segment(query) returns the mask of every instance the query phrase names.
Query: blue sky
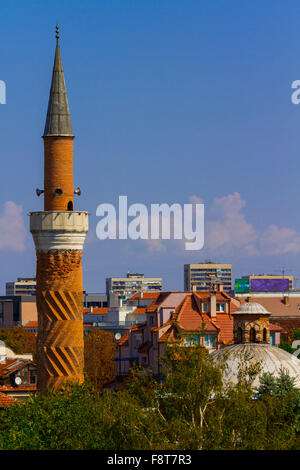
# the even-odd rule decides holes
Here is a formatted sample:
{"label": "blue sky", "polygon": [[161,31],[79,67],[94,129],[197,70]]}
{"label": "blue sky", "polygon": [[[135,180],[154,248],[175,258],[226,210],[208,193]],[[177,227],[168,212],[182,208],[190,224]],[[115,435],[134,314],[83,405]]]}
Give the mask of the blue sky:
{"label": "blue sky", "polygon": [[[43,143],[41,137],[45,121],[55,46],[55,23],[59,22],[61,31],[61,48],[74,134],[74,185],[82,188],[82,196],[76,199],[76,209],[88,210],[90,214],[90,230],[83,257],[84,287],[89,291],[100,292],[105,290],[105,277],[123,275],[128,271],[163,277],[165,289],[183,290],[183,264],[208,259],[232,263],[234,276],[252,273],[287,271],[300,279],[300,218],[299,214],[300,144],[300,107],[291,103],[291,83],[300,78],[300,5],[293,1],[261,0],[155,0],[50,1],[17,0],[2,3],[0,20],[0,77],[7,85],[7,105],[0,105],[1,167],[0,204],[0,292],[4,293],[4,283],[20,276],[32,276],[35,272],[35,253],[29,230],[28,212],[42,209],[42,198],[36,198],[35,187],[43,187]],[[173,241],[154,244],[137,241],[100,241],[95,237],[96,207],[103,202],[116,204],[119,195],[127,194],[129,203],[188,203],[199,199],[205,203],[206,233],[204,250],[186,252]]]}

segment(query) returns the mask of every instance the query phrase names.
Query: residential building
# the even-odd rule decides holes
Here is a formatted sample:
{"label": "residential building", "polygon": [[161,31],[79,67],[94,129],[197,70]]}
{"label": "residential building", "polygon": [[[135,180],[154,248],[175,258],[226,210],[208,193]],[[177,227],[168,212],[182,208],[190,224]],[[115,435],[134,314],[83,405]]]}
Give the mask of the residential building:
{"label": "residential building", "polygon": [[282,292],[289,291],[293,290],[294,286],[294,280],[292,275],[285,275],[263,274],[256,275],[254,274],[235,279],[235,292],[238,293],[261,292]]}
{"label": "residential building", "polygon": [[84,308],[96,307],[103,308],[107,307],[108,305],[108,299],[106,294],[96,293],[88,293],[84,292],[83,297],[83,304]]}
{"label": "residential building", "polygon": [[19,295],[15,296],[0,296],[0,327],[9,328],[16,326],[21,325],[29,321],[37,321],[37,313],[36,300],[35,296],[31,295]]}
{"label": "residential building", "polygon": [[153,278],[151,277],[145,277],[144,274],[134,273],[136,274],[128,273],[126,277],[112,277],[106,279],[106,293],[109,298],[113,292],[118,298],[122,300],[124,306],[127,302],[128,298],[138,292],[158,292],[162,290],[162,278],[158,277]]}
{"label": "residential building", "polygon": [[114,334],[116,340],[118,340],[134,325],[142,322],[146,320],[146,308],[160,293],[137,293],[131,297],[126,305],[122,305],[122,300],[115,296],[118,302],[108,307],[103,308],[95,307],[86,308],[83,313],[84,331],[85,335],[95,328],[99,328]]}
{"label": "residential building", "polygon": [[18,277],[16,282],[7,282],[6,285],[6,296],[27,295],[31,295],[35,296],[36,294],[36,279],[34,278],[24,278]]}
{"label": "residential building", "polygon": [[4,343],[0,341],[0,393],[10,397],[19,398],[23,399],[36,392],[36,368],[31,355],[27,356],[32,358],[26,358],[26,355],[20,356],[13,353],[10,349],[6,347]]}
{"label": "residential building", "polygon": [[196,290],[202,292],[209,291],[212,285],[218,282],[223,284],[223,290],[228,293],[230,293],[232,289],[232,264],[226,264],[214,263],[210,261],[206,262],[202,262],[195,264],[184,264],[184,290],[189,291]]}
{"label": "residential building", "polygon": [[232,314],[241,304],[222,290],[213,290],[204,292],[160,292],[146,308],[146,320],[142,323],[136,324],[119,340],[116,358],[116,376],[126,375],[135,362],[147,368],[151,366],[154,375],[158,376],[160,372],[160,359],[164,353],[166,345],[171,339],[176,341],[181,337],[187,347],[194,341],[199,342],[210,351],[233,341],[233,321]]}

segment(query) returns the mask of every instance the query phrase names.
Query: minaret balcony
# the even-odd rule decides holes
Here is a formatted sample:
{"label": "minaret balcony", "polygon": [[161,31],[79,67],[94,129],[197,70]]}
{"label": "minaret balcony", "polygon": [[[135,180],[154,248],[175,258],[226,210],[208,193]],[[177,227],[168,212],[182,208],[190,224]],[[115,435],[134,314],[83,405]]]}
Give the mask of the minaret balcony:
{"label": "minaret balcony", "polygon": [[41,212],[30,212],[30,231],[33,237],[35,245],[37,251],[62,250],[82,250],[86,234],[88,231],[88,212],[84,211],[45,211]]}

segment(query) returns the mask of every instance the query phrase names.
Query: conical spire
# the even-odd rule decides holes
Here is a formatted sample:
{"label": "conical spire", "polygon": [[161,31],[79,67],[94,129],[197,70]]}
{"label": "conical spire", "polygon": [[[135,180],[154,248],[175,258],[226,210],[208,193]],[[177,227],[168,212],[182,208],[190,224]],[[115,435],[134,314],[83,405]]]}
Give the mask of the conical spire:
{"label": "conical spire", "polygon": [[43,137],[52,136],[68,136],[73,137],[71,121],[64,76],[59,45],[59,30],[57,25],[56,30],[56,47],[50,94],[49,98],[47,116]]}

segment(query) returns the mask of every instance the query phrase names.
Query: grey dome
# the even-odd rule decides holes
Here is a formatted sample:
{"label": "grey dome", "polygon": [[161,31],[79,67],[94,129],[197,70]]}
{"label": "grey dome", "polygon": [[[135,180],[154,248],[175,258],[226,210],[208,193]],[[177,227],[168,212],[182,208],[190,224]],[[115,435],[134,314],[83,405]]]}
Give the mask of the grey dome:
{"label": "grey dome", "polygon": [[270,312],[269,312],[260,304],[256,302],[244,302],[234,313],[233,311],[233,315],[242,314],[261,314],[270,315]]}
{"label": "grey dome", "polygon": [[225,359],[227,368],[224,374],[224,382],[229,383],[229,382],[236,383],[237,381],[240,360],[244,358],[248,358],[249,363],[252,364],[259,362],[261,363],[261,370],[253,383],[253,387],[259,386],[259,377],[264,373],[272,373],[275,377],[280,375],[282,369],[295,379],[295,386],[300,389],[300,360],[295,356],[278,347],[263,343],[242,343],[240,344],[233,344],[217,350],[211,353],[217,362]]}

